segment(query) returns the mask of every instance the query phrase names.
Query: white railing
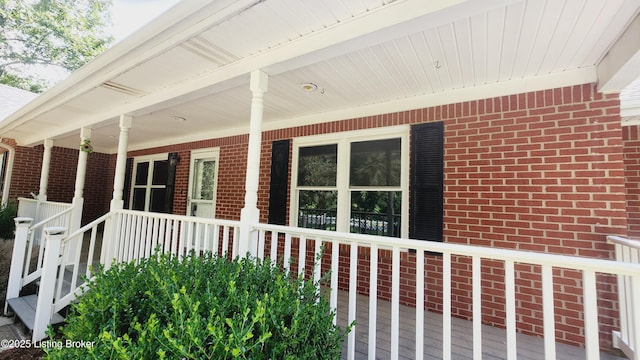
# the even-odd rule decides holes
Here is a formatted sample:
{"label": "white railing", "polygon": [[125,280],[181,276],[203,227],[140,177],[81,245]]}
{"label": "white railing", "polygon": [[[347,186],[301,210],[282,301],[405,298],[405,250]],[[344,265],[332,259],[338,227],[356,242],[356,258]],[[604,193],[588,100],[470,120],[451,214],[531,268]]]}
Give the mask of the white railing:
{"label": "white railing", "polygon": [[[43,339],[52,314],[61,310],[67,306],[85,291],[84,277],[90,278],[92,268],[100,263],[106,266],[116,263],[135,261],[152,256],[157,251],[183,257],[193,251],[198,255],[208,251],[235,257],[237,253],[239,226],[240,222],[124,210],[109,213],[84,226],[72,234],[66,235],[66,229],[58,227],[48,228],[44,232],[48,234],[43,262],[42,275],[43,280],[39,291],[35,322],[32,337],[34,341]],[[80,251],[73,252],[74,258],[64,266],[58,266],[65,247],[77,246]],[[50,276],[45,283],[44,276]]]}
{"label": "white railing", "polygon": [[[21,290],[27,285],[40,278],[44,259],[44,247],[40,240],[43,236],[45,228],[54,227],[58,226],[68,228],[71,220],[71,207],[61,212],[44,219],[34,224],[32,218],[26,217],[20,217],[16,218],[16,230],[10,270],[8,279],[6,299],[18,297]],[[5,313],[7,308],[5,303]],[[36,253],[37,257],[33,258]]]}
{"label": "white railing", "polygon": [[114,232],[111,256],[117,262],[126,262],[149,257],[157,247],[160,252],[183,256],[193,251],[199,254],[206,251],[216,254],[228,254],[235,258],[238,253],[238,246],[239,222],[213,219],[125,210],[114,212]]}
{"label": "white railing", "polygon": [[[640,308],[637,307],[640,300],[640,287],[637,280],[629,276],[618,275],[618,286],[620,317],[620,331],[613,331],[614,346],[620,349],[631,359],[637,360],[640,359],[640,352],[637,347],[640,342],[640,332],[637,330],[640,323]],[[617,236],[608,236],[608,242],[615,245],[616,260],[620,262],[635,264],[640,264],[640,240],[627,239]]]}
{"label": "white railing", "polygon": [[[26,253],[25,264],[23,270],[23,275],[21,284],[21,288],[34,281],[40,278],[45,247],[41,240],[44,236],[44,228],[57,227],[69,228],[71,219],[71,213],[72,209],[70,206],[69,208],[42,220],[30,226],[26,244],[27,248]],[[35,264],[32,264],[32,255],[35,251],[38,255]]]}
{"label": "white railing", "polygon": [[[389,269],[378,260],[379,251],[391,251],[390,279],[386,286],[391,286],[391,319],[389,348],[392,359],[398,359],[400,348],[400,321],[399,317],[401,277],[401,254],[409,249],[415,250],[416,265],[411,275],[404,269],[403,278],[415,279],[415,304],[425,304],[425,257],[431,261],[434,254],[440,254],[435,261],[441,267],[442,311],[443,319],[442,358],[452,358],[452,273],[455,265],[464,259],[469,264],[468,271],[472,293],[472,358],[482,359],[483,280],[482,261],[502,262],[505,298],[506,358],[517,359],[516,287],[517,268],[523,264],[531,264],[541,269],[542,305],[545,359],[556,359],[556,322],[555,315],[554,270],[571,269],[582,274],[583,327],[586,359],[599,359],[600,351],[596,274],[610,274],[627,277],[635,289],[640,289],[640,265],[604,260],[463,245],[304,229],[273,225],[259,224],[253,228],[258,231],[258,248],[253,250],[262,258],[267,256],[289,267],[289,263],[297,264],[297,270],[318,280],[321,270],[313,262],[324,248],[323,261],[330,270],[330,306],[338,311],[338,289],[348,291],[347,320],[349,324],[356,319],[356,301],[358,290],[366,284],[368,294],[378,294],[379,274],[388,274]],[[357,324],[347,337],[347,359],[354,359],[357,333],[368,333],[368,359],[375,359],[378,341],[376,327],[377,296],[369,296],[368,330],[360,330]],[[415,306],[415,359],[424,359],[424,306]],[[360,262],[359,253],[363,251],[369,255],[367,280],[358,277]],[[637,290],[630,299],[635,304],[640,303],[640,296]],[[636,322],[632,325],[637,333],[640,322]],[[340,253],[340,246],[343,252],[348,251],[348,256]],[[492,272],[492,277],[501,275]],[[345,289],[345,278],[349,279]],[[343,279],[340,286],[339,278]]]}
{"label": "white railing", "polygon": [[18,198],[19,203],[18,208],[18,217],[28,217],[33,219],[35,225],[45,219],[50,218],[71,208],[73,204],[69,203],[46,201],[40,201],[36,199],[22,198]]}

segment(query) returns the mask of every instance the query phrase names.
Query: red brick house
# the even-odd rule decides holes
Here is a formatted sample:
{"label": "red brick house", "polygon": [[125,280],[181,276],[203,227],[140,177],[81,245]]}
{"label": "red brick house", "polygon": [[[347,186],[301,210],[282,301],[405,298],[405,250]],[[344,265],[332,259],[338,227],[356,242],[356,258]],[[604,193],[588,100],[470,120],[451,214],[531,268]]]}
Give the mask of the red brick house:
{"label": "red brick house", "polygon": [[[425,309],[508,329],[511,316],[517,332],[583,347],[595,339],[603,351],[618,347],[638,358],[634,345],[622,345],[612,334],[628,324],[619,302],[619,275],[640,270],[631,265],[622,272],[594,270],[595,315],[589,312],[583,268],[555,266],[547,272],[541,264],[513,260],[513,287],[509,286],[507,260],[450,251],[447,245],[470,245],[469,249],[517,250],[522,257],[550,254],[592,259],[605,268],[617,255],[607,236],[637,237],[640,231],[640,136],[632,106],[621,105],[620,96],[640,76],[639,5],[636,1],[596,1],[568,2],[507,1],[467,2],[374,1],[306,4],[270,1],[183,2],[0,123],[2,141],[16,150],[10,198],[39,194],[42,200],[73,203],[82,210],[82,220],[70,225],[72,231],[110,211],[130,210],[236,221],[255,226],[233,240],[239,251],[267,252],[271,242],[265,224],[285,225],[295,229],[269,228],[294,242],[294,249],[277,248],[301,259],[312,258],[311,236],[345,238],[339,245],[338,261],[325,266],[338,269],[337,287],[412,307],[423,301]],[[350,248],[348,237],[357,232],[383,242],[397,239],[398,249]],[[584,323],[591,315],[597,320],[595,335]],[[354,337],[345,356],[356,357]],[[484,351],[474,337],[473,357]],[[392,329],[391,354],[399,348]],[[551,279],[551,297],[543,287]],[[415,274],[423,266],[422,282]],[[368,240],[354,235],[360,245]],[[545,319],[550,309],[552,326]]]}

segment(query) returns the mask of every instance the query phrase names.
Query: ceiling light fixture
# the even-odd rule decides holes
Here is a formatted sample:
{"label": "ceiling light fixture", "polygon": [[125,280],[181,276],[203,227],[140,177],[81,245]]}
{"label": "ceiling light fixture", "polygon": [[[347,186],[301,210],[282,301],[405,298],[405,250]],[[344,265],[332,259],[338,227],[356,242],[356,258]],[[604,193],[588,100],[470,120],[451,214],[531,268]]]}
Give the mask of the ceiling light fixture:
{"label": "ceiling light fixture", "polygon": [[316,84],[312,83],[308,82],[310,83],[304,83],[299,86],[306,92],[313,92],[317,90],[318,88],[318,86]]}

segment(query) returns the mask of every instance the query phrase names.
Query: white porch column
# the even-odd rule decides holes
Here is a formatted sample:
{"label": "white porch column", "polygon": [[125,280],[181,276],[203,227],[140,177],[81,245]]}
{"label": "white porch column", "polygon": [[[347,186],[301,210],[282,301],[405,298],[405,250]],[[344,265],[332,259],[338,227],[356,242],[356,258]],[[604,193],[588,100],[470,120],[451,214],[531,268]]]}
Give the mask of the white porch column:
{"label": "white porch column", "polygon": [[[126,164],[129,130],[132,125],[132,116],[123,114],[120,117],[120,129],[116,162],[112,199],[110,203],[110,211],[120,210],[124,208],[123,194],[124,188],[126,169]],[[111,236],[118,233],[115,228],[117,223],[112,216],[106,220],[102,246],[101,258],[101,262],[105,265],[105,269],[109,269],[115,256],[117,247],[119,243],[117,236]]]}
{"label": "white porch column", "polygon": [[256,70],[251,73],[250,88],[252,94],[251,113],[248,146],[247,163],[247,168],[245,182],[245,200],[244,207],[241,211],[241,219],[240,232],[238,248],[238,254],[243,257],[249,251],[253,257],[257,255],[257,233],[250,231],[251,226],[259,221],[259,211],[257,207],[257,194],[259,182],[260,161],[262,126],[264,105],[263,100],[264,94],[267,90],[268,86],[268,75],[260,70]]}
{"label": "white porch column", "polygon": [[[81,227],[82,216],[84,200],[83,196],[87,164],[88,152],[81,149],[79,151],[77,169],[76,175],[74,196],[72,202],[72,208],[70,226],[68,233],[69,234],[73,233]],[[76,251],[80,251],[79,247],[81,244],[80,239],[74,239],[65,250],[64,258],[66,264],[70,263],[75,257]],[[80,144],[82,144],[86,141],[90,141],[91,135],[91,129],[82,127],[80,137]]]}
{"label": "white porch column", "polygon": [[41,168],[40,185],[38,196],[38,201],[47,201],[47,192],[49,173],[53,143],[53,139],[44,139],[44,148],[42,164]]}
{"label": "white porch column", "polygon": [[129,115],[120,115],[120,129],[115,171],[114,180],[114,185],[112,199],[110,205],[110,210],[116,210],[123,209],[124,205],[123,196],[126,168],[126,162],[129,130],[132,125],[132,117]]}

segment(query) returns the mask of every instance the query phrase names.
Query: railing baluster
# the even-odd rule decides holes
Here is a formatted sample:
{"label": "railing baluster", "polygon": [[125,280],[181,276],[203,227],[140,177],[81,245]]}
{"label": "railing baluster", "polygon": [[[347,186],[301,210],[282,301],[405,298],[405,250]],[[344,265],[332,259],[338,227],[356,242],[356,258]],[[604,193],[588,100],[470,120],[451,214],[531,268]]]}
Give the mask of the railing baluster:
{"label": "railing baluster", "polygon": [[222,252],[223,256],[228,256],[229,254],[229,237],[230,233],[229,232],[230,230],[228,226],[224,226],[223,229],[223,233]]}
{"label": "railing baluster", "polygon": [[452,354],[452,344],[451,333],[452,329],[451,324],[451,299],[452,291],[451,289],[452,285],[451,280],[452,271],[451,266],[451,252],[444,252],[442,258],[443,265],[442,269],[443,303],[443,359],[450,359]]}
{"label": "railing baluster", "polygon": [[415,340],[416,344],[415,355],[415,360],[421,360],[424,356],[424,289],[425,273],[424,269],[425,263],[424,258],[425,254],[423,250],[416,250],[416,321],[415,329],[416,333]]}
{"label": "railing baluster", "polygon": [[331,264],[330,268],[331,274],[330,288],[331,286],[330,297],[330,307],[332,311],[335,311],[336,316],[334,316],[333,321],[334,325],[336,324],[337,320],[338,280],[339,266],[339,243],[337,240],[333,240],[330,242],[331,244],[332,251],[331,256]]}
{"label": "railing baluster", "polygon": [[298,275],[300,276],[304,276],[304,273],[306,265],[306,237],[302,236],[300,238],[299,236],[298,259]]}
{"label": "railing baluster", "polygon": [[218,224],[214,225],[213,237],[212,238],[213,243],[212,248],[212,252],[215,254],[220,254],[219,245],[220,229]]}
{"label": "railing baluster", "polygon": [[[350,256],[349,279],[349,288],[348,311],[348,324],[350,324],[356,320],[356,307],[357,287],[358,243],[352,242],[350,246]],[[348,335],[347,342],[347,360],[355,360],[355,335],[357,324]]]}
{"label": "railing baluster", "polygon": [[257,255],[258,259],[263,260],[264,260],[265,244],[265,232],[263,231],[259,231],[258,234],[258,248]]}
{"label": "railing baluster", "polygon": [[556,360],[555,337],[555,320],[553,278],[553,268],[549,265],[542,265],[542,284],[543,292],[542,290],[543,304],[543,318],[545,353],[545,360]]}
{"label": "railing baluster", "polygon": [[277,261],[278,238],[278,233],[275,231],[271,231],[271,240],[270,238],[271,244],[271,254],[270,256],[272,261],[275,262]]}
{"label": "railing baluster", "polygon": [[97,234],[97,227],[93,227],[91,233],[89,248],[87,256],[87,265],[85,271],[85,276],[88,277],[91,275],[91,267],[93,264],[94,253]]}
{"label": "railing baluster", "polygon": [[392,250],[392,277],[391,316],[391,360],[397,360],[399,355],[399,311],[400,289],[400,247],[394,246]]}
{"label": "railing baluster", "polygon": [[482,359],[482,294],[481,283],[481,258],[475,255],[472,259],[472,299],[473,306],[472,310],[473,314],[473,359]]}
{"label": "railing baluster", "polygon": [[596,274],[592,271],[585,270],[583,273],[583,291],[584,315],[585,337],[585,343],[587,360],[597,360],[600,358],[599,353],[599,337],[598,314],[596,280]]}
{"label": "railing baluster", "polygon": [[180,231],[180,221],[176,219],[173,219],[171,223],[172,223],[172,227],[171,246],[171,254],[174,256],[178,256],[178,250],[179,252],[178,245],[178,235]]}
{"label": "railing baluster", "polygon": [[513,261],[507,260],[505,263],[505,288],[506,328],[507,332],[506,336],[507,340],[507,358],[510,360],[515,360],[517,357],[516,323],[515,291],[515,266]]}
{"label": "railing baluster", "polygon": [[292,234],[289,233],[285,234],[284,253],[284,258],[283,265],[286,270],[289,270],[290,265],[291,251],[291,235]]}
{"label": "railing baluster", "polygon": [[369,323],[368,346],[368,360],[376,360],[377,336],[377,293],[378,271],[378,245],[372,244],[370,251],[370,278],[369,301]]}
{"label": "railing baluster", "polygon": [[314,263],[314,269],[313,273],[314,278],[314,282],[317,283],[320,281],[322,275],[321,272],[321,264],[322,260],[321,260],[320,256],[322,252],[322,239],[318,238],[317,237],[314,241],[315,245],[313,261]]}
{"label": "railing baluster", "polygon": [[239,246],[238,242],[239,236],[239,227],[234,227],[233,230],[233,242],[232,255],[232,259],[234,259],[238,256]]}

